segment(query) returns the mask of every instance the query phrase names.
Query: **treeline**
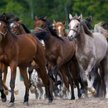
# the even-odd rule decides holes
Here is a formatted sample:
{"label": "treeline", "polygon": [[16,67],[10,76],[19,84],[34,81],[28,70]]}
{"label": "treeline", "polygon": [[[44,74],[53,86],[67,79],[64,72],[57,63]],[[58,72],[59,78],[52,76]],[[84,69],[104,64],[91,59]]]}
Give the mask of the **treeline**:
{"label": "treeline", "polygon": [[93,16],[93,23],[96,23],[100,21],[108,21],[108,0],[0,0],[0,13],[4,12],[8,12],[13,13],[21,18],[26,25],[31,28],[33,28],[34,24],[34,17],[37,16],[46,16],[50,19],[53,20],[53,19],[57,20],[61,20],[62,21],[66,20],[68,24],[68,14],[70,13],[74,15],[75,15],[76,12],[79,16],[82,13],[84,17]]}

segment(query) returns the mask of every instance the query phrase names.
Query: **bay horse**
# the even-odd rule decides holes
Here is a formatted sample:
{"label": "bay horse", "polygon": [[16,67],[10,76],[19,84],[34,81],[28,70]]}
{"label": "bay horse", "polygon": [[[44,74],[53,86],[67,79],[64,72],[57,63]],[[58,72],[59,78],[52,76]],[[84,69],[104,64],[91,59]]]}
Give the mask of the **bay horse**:
{"label": "bay horse", "polygon": [[[45,86],[47,97],[48,95],[49,101],[50,102],[52,102],[53,99],[52,94],[50,90],[50,83],[45,67],[45,61],[44,50],[42,45],[38,39],[36,37],[34,38],[32,34],[24,34],[17,36],[14,35],[10,32],[9,23],[5,14],[4,13],[1,17],[0,15],[0,50],[1,48],[0,55],[0,63],[3,63],[5,65],[10,66],[11,72],[11,76],[10,85],[11,91],[10,106],[13,106],[14,104],[15,99],[14,94],[15,83],[16,73],[16,67],[19,66],[20,72],[23,77],[24,77],[25,91],[24,102],[27,106],[28,105],[29,95],[29,91],[30,83],[27,75],[26,68],[30,65],[33,59],[38,65],[38,69],[39,74],[43,81]],[[0,72],[0,91],[4,92],[3,91],[2,82],[2,72]]]}
{"label": "bay horse", "polygon": [[[65,76],[67,76],[69,81],[71,85],[71,99],[75,99],[74,95],[73,84],[73,79],[71,74],[73,73],[73,76],[75,71],[71,72],[69,72],[68,66],[68,62],[74,57],[76,48],[76,44],[75,41],[69,41],[69,39],[64,37],[63,39],[63,37],[59,37],[56,32],[56,30],[55,32],[52,26],[52,22],[51,24],[46,18],[38,18],[36,19],[35,20],[35,29],[36,29],[40,27],[41,27],[45,30],[42,31],[44,32],[36,33],[41,35],[37,35],[39,39],[45,40],[44,41],[45,43],[46,57],[51,67],[50,66],[50,70],[49,74],[52,74],[50,73],[55,72],[57,74],[58,71],[59,73],[59,69],[61,73],[65,75],[63,75],[64,78],[64,82],[65,80]],[[77,77],[77,81],[78,79],[78,75],[74,77]],[[80,92],[78,92],[79,96],[80,98]],[[80,85],[78,84],[77,84],[78,86]]]}
{"label": "bay horse", "polygon": [[[38,96],[35,96],[39,99],[40,98],[42,98],[44,92],[43,89],[44,85],[40,80],[42,79],[40,77],[35,75],[37,73],[33,72],[32,74],[33,68],[32,66],[28,68],[29,78],[31,82],[31,87],[30,88],[31,92],[34,91],[36,91],[33,93],[36,93],[34,94]],[[19,20],[16,20],[19,18],[10,18],[9,21],[10,29],[13,34],[18,35],[27,33],[31,33],[25,25]],[[36,63],[32,62],[34,66],[34,64]]]}
{"label": "bay horse", "polygon": [[55,21],[54,19],[53,24],[53,29],[55,29],[58,35],[58,36],[63,37],[61,36],[66,37],[67,35],[66,29],[65,25],[66,27],[65,23],[59,21]]}
{"label": "bay horse", "polygon": [[[108,78],[107,72],[108,66],[107,67],[108,57],[108,44],[106,39],[103,35],[103,34],[97,32],[93,32],[93,33],[89,31],[89,30],[85,24],[82,18],[82,15],[81,15],[78,17],[73,17],[71,16],[73,15],[69,14],[70,23],[69,24],[69,31],[68,36],[70,40],[71,40],[75,39],[77,43],[76,56],[79,64],[80,70],[80,74],[83,81],[85,85],[85,87],[89,93],[95,94],[96,92],[94,88],[90,79],[90,76],[89,76],[94,67],[99,66],[101,63],[103,69],[102,71],[104,75],[105,73],[105,77],[104,81],[105,79],[106,93],[106,98],[108,98],[108,84],[107,86],[108,80],[107,82]],[[93,78],[92,76],[91,78]]]}
{"label": "bay horse", "polygon": [[[26,27],[23,23],[22,25],[22,23],[18,17],[17,17],[13,14],[8,13],[7,15],[6,13],[7,18],[9,22],[10,31],[14,34],[17,35],[28,33],[30,33],[30,32]],[[6,85],[4,84],[6,83],[7,71],[8,66],[4,66],[4,69],[2,71],[4,72],[3,81],[3,85],[5,92],[5,94],[8,94],[8,91],[10,91]],[[14,91],[16,95],[17,92],[18,91]]]}

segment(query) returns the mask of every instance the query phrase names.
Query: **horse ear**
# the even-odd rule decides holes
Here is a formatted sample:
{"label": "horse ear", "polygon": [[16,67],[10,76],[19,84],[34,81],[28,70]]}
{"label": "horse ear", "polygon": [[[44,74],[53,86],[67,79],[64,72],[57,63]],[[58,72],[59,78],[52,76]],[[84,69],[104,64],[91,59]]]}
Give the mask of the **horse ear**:
{"label": "horse ear", "polygon": [[80,21],[83,19],[82,13],[78,18]]}
{"label": "horse ear", "polygon": [[89,16],[89,20],[92,21],[93,20],[92,16]]}
{"label": "horse ear", "polygon": [[55,22],[57,21],[53,20],[53,24],[57,23]]}
{"label": "horse ear", "polygon": [[17,21],[20,23],[22,23],[22,20]]}
{"label": "horse ear", "polygon": [[66,21],[63,21],[64,26],[66,26]]}
{"label": "horse ear", "polygon": [[4,19],[4,20],[8,20],[7,19],[6,13],[3,13],[2,15]]}
{"label": "horse ear", "polygon": [[35,16],[35,20],[39,19],[37,18],[39,17]]}
{"label": "horse ear", "polygon": [[47,16],[45,16],[44,18],[46,21],[47,17]]}
{"label": "horse ear", "polygon": [[73,18],[71,14],[69,14],[69,19],[72,20],[72,18]]}

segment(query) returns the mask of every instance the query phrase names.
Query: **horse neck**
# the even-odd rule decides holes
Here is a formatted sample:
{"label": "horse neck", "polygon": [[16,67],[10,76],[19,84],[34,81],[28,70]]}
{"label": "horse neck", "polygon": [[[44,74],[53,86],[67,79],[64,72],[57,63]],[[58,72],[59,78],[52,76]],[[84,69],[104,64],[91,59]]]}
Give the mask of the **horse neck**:
{"label": "horse neck", "polygon": [[45,42],[45,46],[48,48],[52,47],[50,46],[53,45],[53,44],[56,40],[55,36],[54,38],[49,32],[49,36],[48,39],[43,42]]}
{"label": "horse neck", "polygon": [[67,37],[67,33],[65,29],[64,32],[64,37]]}
{"label": "horse neck", "polygon": [[0,45],[4,47],[10,43],[13,43],[14,39],[13,41],[12,35],[9,31],[8,29],[7,33],[3,39],[0,44],[2,44]]}
{"label": "horse neck", "polygon": [[21,34],[27,33],[26,32],[22,26],[20,26],[19,30]]}
{"label": "horse neck", "polygon": [[86,34],[85,34],[83,26],[81,25],[80,33],[79,34],[77,40],[78,44],[78,48],[82,50],[84,48],[86,40]]}

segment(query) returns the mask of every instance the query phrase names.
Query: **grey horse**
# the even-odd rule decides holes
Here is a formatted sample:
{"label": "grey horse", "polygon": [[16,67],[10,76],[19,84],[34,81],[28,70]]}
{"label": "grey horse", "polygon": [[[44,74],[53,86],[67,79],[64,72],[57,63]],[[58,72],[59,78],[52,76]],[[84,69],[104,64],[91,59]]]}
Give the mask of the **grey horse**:
{"label": "grey horse", "polygon": [[108,30],[106,30],[103,26],[103,22],[99,22],[98,24],[95,24],[94,28],[94,32],[99,32],[102,33],[108,40]]}
{"label": "grey horse", "polygon": [[81,15],[78,17],[73,17],[71,16],[73,15],[69,14],[70,23],[69,24],[69,31],[68,36],[70,40],[71,40],[75,39],[77,44],[76,52],[76,56],[79,64],[80,70],[80,74],[83,81],[85,85],[85,87],[87,91],[87,93],[96,94],[96,91],[93,86],[93,83],[89,75],[91,75],[90,74],[94,68],[95,67],[101,64],[105,64],[103,65],[103,69],[102,73],[103,71],[105,75],[106,93],[106,98],[108,98],[108,68],[107,64],[108,60],[108,45],[107,41],[105,37],[102,33],[94,32],[89,31],[86,25],[85,25]]}

